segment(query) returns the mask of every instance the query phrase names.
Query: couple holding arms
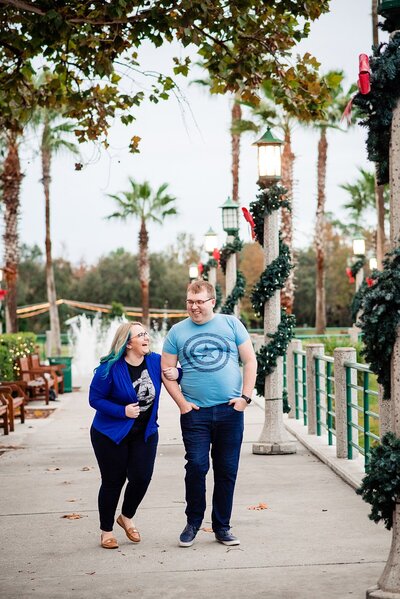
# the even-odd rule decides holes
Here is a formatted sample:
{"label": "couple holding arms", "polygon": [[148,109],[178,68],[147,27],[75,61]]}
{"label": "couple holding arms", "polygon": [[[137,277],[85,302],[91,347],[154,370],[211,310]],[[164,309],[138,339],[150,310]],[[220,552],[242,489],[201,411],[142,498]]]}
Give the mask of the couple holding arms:
{"label": "couple holding arms", "polygon": [[[180,410],[182,436],[185,448],[186,525],[179,538],[180,547],[192,546],[203,519],[206,507],[206,475],[209,469],[210,450],[214,473],[214,489],[212,503],[212,526],[216,540],[226,545],[237,545],[241,542],[230,531],[230,520],[244,426],[244,410],[250,402],[256,377],[257,363],[251,341],[245,328],[236,317],[214,313],[215,288],[207,281],[196,281],[187,288],[187,310],[190,317],[171,327],[164,344],[162,357],[150,351],[148,333],[138,321],[122,324],[117,331],[109,354],[102,359],[90,386],[89,403],[96,411],[91,430],[91,440],[101,473],[101,485],[98,498],[102,547],[111,549],[119,546],[113,532],[115,514],[122,489],[127,479],[121,513],[116,520],[131,541],[137,543],[142,539],[132,520],[146,492],[152,476],[158,441],[157,414],[162,382]],[[239,358],[243,365],[243,378],[239,366]]]}

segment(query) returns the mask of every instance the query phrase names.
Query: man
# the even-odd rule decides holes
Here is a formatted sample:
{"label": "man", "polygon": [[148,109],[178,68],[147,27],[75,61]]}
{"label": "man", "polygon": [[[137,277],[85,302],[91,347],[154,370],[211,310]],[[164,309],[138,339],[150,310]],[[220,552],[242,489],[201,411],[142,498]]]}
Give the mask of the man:
{"label": "man", "polygon": [[[179,358],[183,373],[180,388],[177,382],[164,380],[166,388],[180,409],[182,434],[186,452],[186,508],[187,524],[180,537],[180,546],[185,547],[191,546],[201,525],[206,507],[206,496],[205,481],[209,466],[210,447],[214,473],[214,489],[212,503],[212,526],[216,540],[226,545],[237,545],[241,542],[230,531],[230,520],[244,426],[244,410],[250,402],[256,378],[257,364],[251,341],[245,328],[235,316],[214,314],[215,292],[214,286],[205,281],[195,281],[189,285],[187,292],[187,310],[190,317],[172,327],[165,340],[162,357],[162,369],[175,367]],[[243,365],[243,381],[239,365],[239,357]]]}

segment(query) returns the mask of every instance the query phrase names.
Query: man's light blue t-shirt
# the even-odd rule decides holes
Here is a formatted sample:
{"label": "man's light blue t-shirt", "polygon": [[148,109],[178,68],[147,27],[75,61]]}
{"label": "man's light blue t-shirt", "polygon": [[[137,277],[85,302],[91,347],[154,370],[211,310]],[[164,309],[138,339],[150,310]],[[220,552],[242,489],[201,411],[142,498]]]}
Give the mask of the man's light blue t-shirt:
{"label": "man's light blue t-shirt", "polygon": [[240,397],[242,392],[242,378],[239,366],[239,355],[237,347],[249,339],[249,334],[243,325],[235,316],[216,314],[211,320],[201,325],[196,324],[189,318],[175,325],[170,330],[163,345],[163,352],[176,355],[184,372],[180,383],[183,394],[187,400],[201,407],[209,407],[226,402],[235,397]]}

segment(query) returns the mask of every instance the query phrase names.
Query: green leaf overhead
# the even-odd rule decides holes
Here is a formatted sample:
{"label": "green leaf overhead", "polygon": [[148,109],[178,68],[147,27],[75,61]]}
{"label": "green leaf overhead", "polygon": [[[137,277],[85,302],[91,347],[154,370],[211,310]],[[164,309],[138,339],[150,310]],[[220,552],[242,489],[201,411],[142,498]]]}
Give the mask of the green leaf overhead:
{"label": "green leaf overhead", "polygon": [[[36,104],[50,108],[58,105],[66,108],[65,116],[79,119],[80,125],[77,136],[80,141],[106,138],[109,125],[115,116],[130,115],[146,96],[154,102],[167,98],[176,84],[168,74],[156,73],[153,85],[144,93],[137,84],[139,74],[143,75],[140,56],[141,45],[146,41],[158,48],[165,43],[177,42],[184,48],[183,55],[171,63],[171,70],[177,75],[187,76],[194,52],[201,56],[218,93],[239,92],[243,98],[254,99],[256,90],[265,79],[271,79],[276,87],[287,92],[282,94],[282,101],[288,101],[293,93],[314,97],[317,90],[323,106],[324,88],[317,89],[313,73],[317,65],[315,59],[308,55],[295,60],[289,56],[295,44],[308,35],[310,22],[328,10],[329,0],[237,0],[233,1],[211,0],[161,0],[157,2],[120,0],[110,2],[97,0],[56,3],[52,0],[0,0],[0,123],[6,127],[15,126],[16,109],[26,111]],[[34,89],[31,76],[44,69],[49,69],[59,75],[50,83],[44,84],[39,91]],[[122,93],[118,79],[127,72],[134,85],[128,93]],[[137,144],[134,139],[130,149],[137,152]]]}

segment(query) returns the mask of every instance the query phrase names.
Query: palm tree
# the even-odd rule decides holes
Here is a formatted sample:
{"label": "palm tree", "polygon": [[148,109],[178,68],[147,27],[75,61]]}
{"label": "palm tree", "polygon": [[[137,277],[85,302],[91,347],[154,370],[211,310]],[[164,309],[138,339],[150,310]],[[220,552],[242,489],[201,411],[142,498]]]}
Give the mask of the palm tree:
{"label": "palm tree", "polygon": [[79,154],[76,144],[64,138],[74,132],[74,125],[68,121],[59,121],[61,115],[57,112],[44,109],[38,109],[34,116],[32,125],[36,127],[42,126],[41,145],[42,181],[44,189],[45,201],[45,242],[46,264],[46,280],[47,296],[49,304],[50,328],[50,355],[61,355],[61,342],[60,327],[54,272],[52,256],[50,205],[51,162],[54,155],[62,151],[67,151],[74,155]]}
{"label": "palm tree", "polygon": [[20,208],[20,188],[23,175],[21,172],[19,156],[19,140],[21,133],[20,129],[16,128],[10,128],[5,132],[6,142],[6,155],[0,177],[2,189],[2,201],[4,205],[4,273],[8,291],[5,310],[6,320],[6,331],[10,333],[16,333],[18,330],[17,313],[17,287],[19,256],[19,246],[18,223]]}
{"label": "palm tree", "polygon": [[328,129],[339,129],[338,125],[341,116],[351,96],[355,90],[355,86],[351,86],[348,91],[344,93],[342,82],[345,74],[341,71],[331,71],[324,78],[329,88],[331,96],[331,103],[326,107],[324,119],[313,123],[320,133],[318,144],[317,173],[317,201],[315,235],[316,265],[316,334],[324,334],[326,326],[325,268],[325,215],[326,193],[326,174],[328,145],[327,134]]}
{"label": "palm tree", "polygon": [[[357,180],[353,183],[342,184],[340,187],[349,193],[350,199],[343,207],[349,212],[351,219],[355,221],[358,226],[362,226],[361,220],[367,211],[376,209],[376,177],[374,172],[359,168],[359,175]],[[384,246],[386,241],[385,235],[384,224],[385,214],[387,217],[389,210],[390,194],[388,185],[382,185],[380,190],[382,195],[383,221],[383,233],[381,236]],[[377,255],[380,240],[377,227],[376,241]]]}
{"label": "palm tree", "polygon": [[129,178],[131,189],[119,194],[108,194],[110,198],[114,200],[118,207],[118,211],[108,216],[108,219],[116,218],[126,221],[129,217],[134,217],[140,219],[139,242],[139,274],[141,290],[142,306],[142,319],[145,327],[149,328],[149,297],[150,267],[148,251],[148,245],[149,237],[147,227],[147,222],[153,222],[161,224],[166,217],[176,215],[177,211],[175,205],[176,198],[166,192],[168,187],[167,183],[162,184],[154,193],[148,181],[138,184],[133,178]]}

